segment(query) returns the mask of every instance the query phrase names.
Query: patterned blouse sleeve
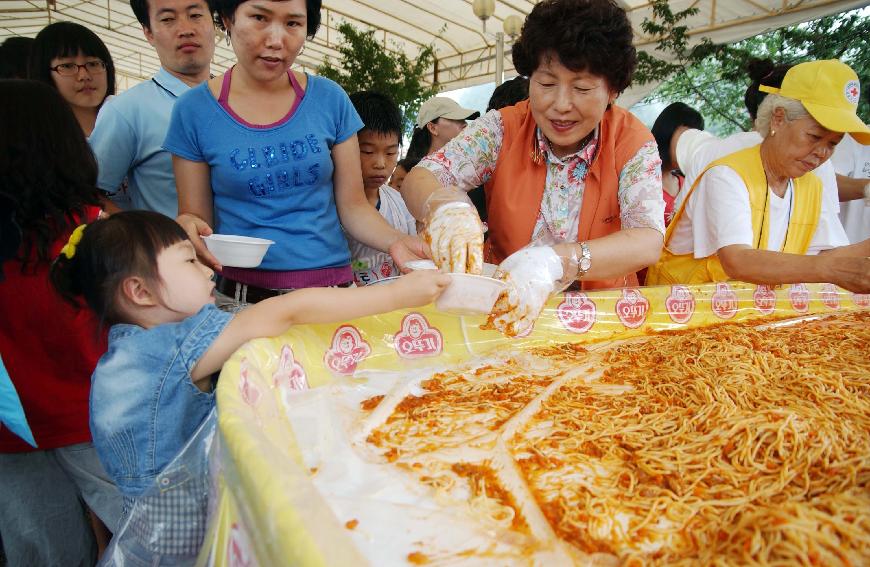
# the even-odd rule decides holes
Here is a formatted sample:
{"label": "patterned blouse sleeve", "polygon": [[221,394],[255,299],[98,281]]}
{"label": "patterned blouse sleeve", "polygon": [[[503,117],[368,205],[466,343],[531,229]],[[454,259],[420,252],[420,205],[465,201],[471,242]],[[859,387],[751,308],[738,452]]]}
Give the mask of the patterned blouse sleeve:
{"label": "patterned blouse sleeve", "polygon": [[504,131],[501,115],[497,110],[493,110],[473,122],[440,150],[422,159],[418,165],[430,171],[443,186],[454,185],[463,190],[468,191],[488,181],[492,174],[502,145]]}
{"label": "patterned blouse sleeve", "polygon": [[621,223],[622,228],[652,228],[664,234],[664,211],[665,205],[662,194],[661,160],[655,142],[651,141],[643,145],[634,156],[626,164],[620,173],[618,194],[619,196]]}

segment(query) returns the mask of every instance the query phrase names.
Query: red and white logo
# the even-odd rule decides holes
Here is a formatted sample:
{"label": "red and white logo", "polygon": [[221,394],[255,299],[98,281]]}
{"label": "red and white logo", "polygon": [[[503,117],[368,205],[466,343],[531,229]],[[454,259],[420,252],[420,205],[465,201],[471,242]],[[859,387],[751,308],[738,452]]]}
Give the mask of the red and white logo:
{"label": "red and white logo", "polygon": [[650,304],[647,298],[636,288],[626,288],[622,290],[622,298],[616,302],[616,313],[619,318],[625,327],[633,329],[642,326],[646,319],[650,308]]}
{"label": "red and white logo", "polygon": [[810,297],[810,293],[806,285],[802,283],[797,284],[791,284],[789,292],[789,296],[791,304],[794,310],[800,312],[805,312],[808,310]]}
{"label": "red and white logo", "polygon": [[665,303],[669,316],[675,323],[684,324],[688,322],[692,317],[695,309],[695,298],[687,286],[681,285],[672,285],[670,293]]}
{"label": "red and white logo", "polygon": [[738,308],[738,298],[736,293],[727,282],[721,282],[716,284],[716,290],[711,299],[711,308],[715,315],[721,319],[731,319],[736,315]]}
{"label": "red and white logo", "polygon": [[860,294],[854,293],[856,294],[852,294],[853,301],[856,306],[863,308],[870,308],[870,294]]}
{"label": "red and white logo", "polygon": [[753,294],[755,308],[763,315],[771,315],[775,310],[777,298],[776,293],[772,287],[764,284],[759,284],[756,288]]}
{"label": "red and white logo", "polygon": [[392,266],[389,261],[384,261],[380,268],[380,273],[382,278],[386,278],[393,275],[393,271]]}
{"label": "red and white logo", "polygon": [[248,539],[246,534],[239,524],[234,522],[232,525],[227,543],[227,562],[230,567],[251,567],[254,559]]}
{"label": "red and white logo", "polygon": [[243,358],[240,364],[240,373],[239,390],[244,401],[252,407],[258,403],[261,394],[259,388],[249,379],[249,365],[247,359]]}
{"label": "red and white logo", "polygon": [[282,347],[278,368],[272,377],[274,386],[280,389],[295,391],[307,390],[309,386],[305,372],[301,364],[295,360],[292,348],[286,344]]}
{"label": "red and white logo", "polygon": [[564,328],[573,333],[581,334],[587,332],[593,326],[596,321],[597,308],[594,302],[583,292],[566,292],[564,301],[557,307],[557,315]]}
{"label": "red and white logo", "polygon": [[324,353],[324,362],[331,371],[343,375],[353,375],[359,363],[371,353],[371,347],[360,335],[359,331],[355,327],[347,325],[340,327],[335,331],[330,348]]}
{"label": "red and white logo", "polygon": [[819,293],[819,297],[823,305],[833,310],[838,310],[840,307],[840,301],[838,289],[834,284],[826,283],[821,286]]}
{"label": "red and white logo", "polygon": [[850,104],[857,105],[859,101],[860,97],[860,85],[858,81],[852,80],[847,82],[844,88],[845,97]]}
{"label": "red and white logo", "polygon": [[394,337],[394,346],[401,358],[413,359],[440,355],[443,349],[443,340],[442,335],[438,329],[431,327],[427,319],[421,313],[410,313],[403,318],[401,330]]}

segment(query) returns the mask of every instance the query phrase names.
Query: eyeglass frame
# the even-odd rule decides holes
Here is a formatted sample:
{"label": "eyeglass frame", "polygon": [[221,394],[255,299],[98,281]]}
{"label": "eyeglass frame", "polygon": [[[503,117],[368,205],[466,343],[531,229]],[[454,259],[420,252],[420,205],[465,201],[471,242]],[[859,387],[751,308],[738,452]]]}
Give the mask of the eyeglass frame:
{"label": "eyeglass frame", "polygon": [[[71,62],[59,64],[48,68],[52,71],[56,73],[60,76],[71,77],[78,76],[80,69],[84,68],[89,75],[98,75],[104,73],[107,68],[107,63],[101,59],[97,59],[81,64]],[[68,65],[73,65],[77,67],[71,74],[65,74],[59,71],[60,68]],[[93,70],[88,67],[89,65],[93,65],[97,64],[97,69]]]}

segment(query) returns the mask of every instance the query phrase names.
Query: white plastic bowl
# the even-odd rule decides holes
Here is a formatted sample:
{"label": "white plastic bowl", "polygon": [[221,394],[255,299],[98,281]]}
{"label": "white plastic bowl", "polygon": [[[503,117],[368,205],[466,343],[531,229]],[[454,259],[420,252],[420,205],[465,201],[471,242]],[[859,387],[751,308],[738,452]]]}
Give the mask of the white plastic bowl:
{"label": "white plastic bowl", "polygon": [[390,277],[384,278],[372,281],[365,285],[369,286],[378,285],[390,283],[400,278],[402,276],[392,276]]}
{"label": "white plastic bowl", "polygon": [[415,260],[407,262],[405,265],[406,268],[412,270],[436,270],[437,268],[436,264],[432,260]]}
{"label": "white plastic bowl", "polygon": [[260,265],[268,249],[275,241],[259,238],[234,235],[213,234],[203,238],[209,251],[214,255],[223,266],[245,268],[254,268]]}
{"label": "white plastic bowl", "polygon": [[484,276],[458,273],[450,273],[452,282],[435,302],[436,308],[442,311],[459,315],[485,314],[490,312],[499,295],[506,287],[505,282]]}

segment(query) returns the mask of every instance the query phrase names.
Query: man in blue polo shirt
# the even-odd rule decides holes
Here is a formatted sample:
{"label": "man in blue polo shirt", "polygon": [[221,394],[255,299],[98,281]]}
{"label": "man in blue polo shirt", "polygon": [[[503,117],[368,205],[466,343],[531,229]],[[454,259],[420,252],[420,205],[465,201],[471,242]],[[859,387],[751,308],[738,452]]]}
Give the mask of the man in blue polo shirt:
{"label": "man in blue polo shirt", "polygon": [[[145,37],[157,52],[162,67],[152,78],[107,101],[101,109],[95,127],[89,140],[99,165],[98,188],[115,195],[114,200],[124,208],[153,210],[174,218],[177,214],[177,197],[170,153],[162,149],[175,100],[190,88],[210,78],[210,61],[214,52],[215,30],[207,0],[130,0],[131,7],[142,26]],[[128,184],[125,195],[119,191],[126,178]]]}

